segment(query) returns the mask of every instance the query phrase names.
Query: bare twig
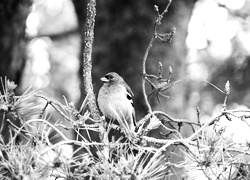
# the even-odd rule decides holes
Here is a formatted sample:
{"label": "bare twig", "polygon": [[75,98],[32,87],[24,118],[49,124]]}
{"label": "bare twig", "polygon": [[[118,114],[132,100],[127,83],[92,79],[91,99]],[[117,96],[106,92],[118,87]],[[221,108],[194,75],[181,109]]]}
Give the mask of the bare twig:
{"label": "bare twig", "polygon": [[151,112],[155,115],[158,114],[163,116],[170,120],[172,122],[178,123],[182,123],[191,124],[199,126],[199,124],[195,122],[192,122],[188,120],[182,119],[176,119],[172,117],[166,113],[165,113],[161,111],[155,111]]}
{"label": "bare twig", "polygon": [[149,103],[147,94],[146,93],[146,89],[145,87],[146,81],[150,82],[150,80],[148,80],[148,76],[146,72],[146,63],[148,56],[150,50],[153,44],[154,40],[158,38],[162,40],[162,42],[167,42],[168,40],[170,41],[172,33],[171,35],[167,34],[162,35],[158,33],[157,32],[157,26],[161,24],[161,21],[165,13],[167,12],[170,5],[172,1],[170,0],[169,1],[166,7],[162,13],[159,13],[158,5],[157,7],[155,4],[155,10],[157,14],[157,17],[154,26],[153,30],[154,28],[153,34],[148,45],[143,58],[142,69],[143,67],[142,72],[143,76],[142,77],[142,88],[144,100],[147,107],[149,113],[153,112],[152,111],[152,109]]}
{"label": "bare twig", "polygon": [[146,62],[148,55],[149,52],[152,46],[154,39],[155,41],[155,36],[154,34],[151,38],[151,39],[145,53],[143,60],[143,69],[142,74],[143,72],[142,83],[142,88],[144,100],[148,109],[148,112],[151,113],[152,111],[152,109],[149,103],[148,98],[146,93],[146,89],[145,86],[147,77],[145,76],[146,72]]}
{"label": "bare twig", "polygon": [[[59,107],[61,107],[63,106],[59,103],[51,100],[44,96],[40,95],[36,95],[36,96],[44,99],[45,101],[46,99],[46,106],[45,106],[47,109],[47,104],[49,104],[61,115],[68,121],[72,123],[74,122],[74,120],[68,117]],[[44,113],[45,109],[44,108],[40,114],[41,115]]]}

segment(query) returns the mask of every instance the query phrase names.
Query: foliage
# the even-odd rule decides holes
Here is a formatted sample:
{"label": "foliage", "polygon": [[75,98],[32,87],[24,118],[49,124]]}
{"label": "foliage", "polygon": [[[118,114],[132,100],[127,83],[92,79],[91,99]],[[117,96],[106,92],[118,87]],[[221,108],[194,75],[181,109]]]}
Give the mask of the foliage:
{"label": "foliage", "polygon": [[[21,96],[15,96],[14,91],[17,85],[5,79],[5,83],[2,83],[4,92],[1,96],[0,102],[1,112],[4,115],[11,114],[13,117],[21,120],[21,127],[17,127],[13,123],[9,130],[11,136],[10,141],[5,144],[1,137],[0,168],[0,179],[83,179],[87,178],[104,179],[168,179],[175,175],[175,169],[185,169],[184,179],[249,179],[249,164],[248,160],[250,155],[249,146],[249,140],[238,142],[233,139],[232,134],[228,133],[227,128],[220,124],[223,121],[242,121],[247,127],[250,116],[250,110],[226,110],[226,98],[220,113],[204,124],[199,121],[199,112],[197,109],[197,122],[192,122],[182,119],[176,119],[161,111],[153,111],[138,122],[136,132],[130,132],[127,128],[123,133],[131,133],[131,139],[126,139],[124,142],[122,137],[114,141],[109,141],[104,137],[107,137],[110,129],[115,127],[118,132],[120,128],[110,124],[92,119],[87,109],[88,103],[88,95],[79,110],[75,108],[73,103],[69,103],[66,99],[64,104],[55,101],[43,96],[36,92],[26,92]],[[46,113],[50,107],[51,106],[61,115],[62,119],[54,124],[50,123]],[[160,139],[148,136],[148,134],[151,130],[159,128],[161,125],[169,133],[165,134],[166,139]],[[187,138],[183,137],[181,133],[181,127],[188,123],[193,129],[193,133]],[[182,151],[179,155],[186,157],[184,161],[176,163],[172,161],[172,157],[176,155],[174,151],[177,145]],[[63,140],[52,145],[49,136],[54,130]],[[30,105],[30,101],[36,99],[45,100],[45,105],[42,109],[38,106]],[[76,139],[70,139],[65,135],[64,130],[74,130],[77,134]],[[92,139],[92,131],[100,133],[103,138],[99,143]],[[74,149],[70,155],[66,155],[65,150],[66,145],[74,145],[78,147]],[[223,92],[227,98],[231,89],[227,81]],[[18,145],[15,140],[18,136],[22,136],[24,140]],[[82,136],[79,131],[84,129],[87,132],[88,138]],[[39,118],[33,118],[27,119],[26,117],[31,115]],[[66,127],[64,121],[68,121],[71,125]],[[91,147],[95,147],[96,154],[91,151]]]}
{"label": "foliage", "polygon": [[[69,179],[83,179],[87,177],[102,179],[138,179],[159,179],[167,173],[166,168],[164,155],[160,153],[156,155],[154,148],[150,148],[138,145],[139,137],[134,138],[133,142],[120,143],[121,139],[114,142],[96,142],[91,139],[90,131],[100,132],[103,128],[103,123],[95,120],[90,117],[90,113],[86,110],[88,95],[80,110],[75,109],[73,103],[68,103],[66,99],[64,104],[53,101],[35,92],[26,92],[22,97],[15,96],[14,91],[16,85],[12,82],[6,80],[4,86],[4,94],[1,94],[1,112],[5,115],[9,113],[14,117],[20,119],[22,126],[18,127],[14,125],[10,129],[11,138],[9,142],[5,144],[1,137],[0,170],[0,175],[1,179],[54,179],[58,178]],[[52,124],[46,117],[46,112],[50,104],[64,119],[64,120],[70,122],[71,126],[65,126],[62,121]],[[46,102],[45,107],[41,109],[25,104],[35,97],[38,99],[44,99]],[[79,147],[67,157],[63,152],[63,145],[75,145]],[[63,140],[55,144],[51,143],[49,137],[53,130],[61,136]],[[62,130],[74,130],[77,134],[76,140],[72,140],[65,136]],[[25,119],[19,112],[20,109],[24,109],[37,118]],[[78,132],[84,128],[89,134],[89,141]],[[21,135],[25,140],[20,144],[16,144],[16,138]],[[17,108],[18,102],[23,98],[23,108]],[[90,150],[91,146],[96,147],[97,151],[95,156]],[[82,149],[85,151],[79,155],[73,155]],[[148,161],[152,155],[155,161]],[[116,158],[113,158],[113,152],[116,152]],[[93,123],[86,123],[87,119]],[[102,133],[106,136],[106,131]],[[137,149],[137,153],[132,152]],[[80,142],[79,137],[83,138]]]}

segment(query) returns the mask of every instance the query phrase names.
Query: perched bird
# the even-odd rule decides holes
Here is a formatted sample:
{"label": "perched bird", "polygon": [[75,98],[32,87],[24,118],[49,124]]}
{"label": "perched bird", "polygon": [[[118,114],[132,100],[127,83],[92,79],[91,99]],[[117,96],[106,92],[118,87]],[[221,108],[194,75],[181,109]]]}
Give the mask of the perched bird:
{"label": "perched bird", "polygon": [[99,91],[97,100],[100,111],[102,112],[105,117],[109,119],[114,121],[117,120],[120,125],[122,129],[129,130],[133,132],[134,132],[136,124],[135,123],[135,112],[133,104],[132,97],[134,96],[132,91],[131,90],[131,89],[121,76],[114,72],[109,72],[111,73],[108,73],[103,77],[101,79],[104,83],[100,90]]}

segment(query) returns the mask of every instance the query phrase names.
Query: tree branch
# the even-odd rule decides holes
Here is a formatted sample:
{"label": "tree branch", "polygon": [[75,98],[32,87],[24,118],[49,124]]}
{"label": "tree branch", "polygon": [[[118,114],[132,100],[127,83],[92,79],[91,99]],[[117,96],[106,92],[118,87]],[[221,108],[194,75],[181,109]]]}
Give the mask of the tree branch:
{"label": "tree branch", "polygon": [[84,38],[85,36],[84,42],[83,61],[83,71],[84,89],[86,94],[89,94],[89,106],[92,117],[96,120],[100,120],[100,114],[97,107],[96,102],[96,100],[93,89],[92,78],[91,72],[92,68],[92,48],[94,37],[95,15],[96,17],[96,1],[94,0],[89,0],[89,2],[87,5],[87,10],[86,23],[84,33]]}
{"label": "tree branch", "polygon": [[159,26],[164,15],[168,10],[169,7],[172,1],[173,0],[169,0],[169,1],[166,7],[162,13],[160,15],[159,11],[158,6],[155,5],[155,10],[157,14],[157,16],[156,20],[154,24],[154,29],[153,34],[148,45],[145,53],[143,58],[142,67],[142,88],[144,100],[147,107],[148,113],[152,113],[152,108],[148,100],[148,97],[146,91],[146,86],[145,88],[146,81],[149,82],[148,77],[146,70],[146,62],[148,58],[148,55],[151,48],[155,39],[159,38],[163,42],[171,41],[172,34],[161,34],[157,33],[157,26]]}

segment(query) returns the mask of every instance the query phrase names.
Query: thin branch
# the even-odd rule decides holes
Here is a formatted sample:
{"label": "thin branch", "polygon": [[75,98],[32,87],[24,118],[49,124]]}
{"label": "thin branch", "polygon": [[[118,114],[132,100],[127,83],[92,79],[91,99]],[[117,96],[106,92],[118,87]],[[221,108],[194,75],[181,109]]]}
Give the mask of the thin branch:
{"label": "thin branch", "polygon": [[155,39],[155,34],[154,34],[151,39],[145,53],[143,60],[143,66],[142,64],[143,68],[142,73],[143,73],[142,82],[142,88],[144,100],[148,109],[148,112],[151,113],[152,111],[152,109],[149,103],[148,98],[146,92],[145,84],[146,84],[147,77],[145,76],[146,74],[146,62],[148,55],[149,52],[152,46],[153,42]]}
{"label": "thin branch", "polygon": [[[51,105],[59,114],[65,118],[65,120],[66,120],[72,123],[74,122],[74,120],[70,118],[59,108],[57,107],[62,107],[62,105],[60,103],[56,102],[53,101],[48,99],[47,97],[40,95],[36,95],[36,97],[39,97],[44,99],[45,101],[46,99],[46,103]],[[43,112],[44,114],[44,108],[40,114],[40,116]],[[45,107],[47,107],[46,105]]]}
{"label": "thin branch", "polygon": [[32,119],[30,120],[29,120],[22,125],[18,130],[13,138],[9,141],[7,145],[8,145],[12,144],[17,136],[19,135],[23,128],[25,128],[25,125],[27,125],[34,122],[40,122],[48,125],[49,126],[59,134],[65,141],[69,139],[55,126],[49,122],[43,119]]}
{"label": "thin branch", "polygon": [[170,5],[172,1],[170,0],[169,1],[166,7],[162,13],[160,15],[159,11],[158,6],[155,5],[155,10],[157,14],[157,17],[155,23],[154,22],[153,34],[148,45],[145,53],[143,59],[142,68],[142,88],[144,100],[147,107],[149,113],[153,112],[152,111],[152,109],[149,103],[147,94],[146,93],[146,89],[145,87],[146,81],[149,81],[147,76],[146,67],[146,60],[147,62],[149,52],[152,46],[155,39],[159,37],[159,34],[157,32],[157,26],[161,24],[161,21],[165,13],[167,12]]}
{"label": "thin branch", "polygon": [[167,118],[173,122],[178,123],[182,123],[191,124],[199,126],[199,123],[188,121],[190,120],[180,119],[176,119],[165,113],[161,111],[153,111],[152,113],[156,115],[157,114],[158,114],[162,115]]}

